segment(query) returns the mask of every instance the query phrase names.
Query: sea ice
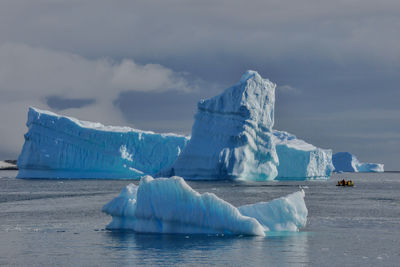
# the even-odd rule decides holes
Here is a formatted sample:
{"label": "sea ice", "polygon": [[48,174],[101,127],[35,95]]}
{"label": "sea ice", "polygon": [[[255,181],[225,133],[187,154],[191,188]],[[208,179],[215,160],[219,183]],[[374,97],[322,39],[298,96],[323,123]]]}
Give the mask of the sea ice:
{"label": "sea ice", "polygon": [[68,117],[58,115],[54,113],[33,108],[29,108],[27,125],[29,130],[25,135],[25,142],[18,160],[19,171],[17,178],[138,178],[146,174],[157,174],[161,169],[171,166],[188,141],[187,137],[171,134],[158,134],[151,132],[138,130],[126,127],[119,127],[105,126],[101,124],[83,121]]}
{"label": "sea ice", "polygon": [[237,208],[212,193],[205,193],[201,194],[194,190],[180,177],[162,178],[154,179],[150,176],[146,176],[141,179],[139,186],[132,184],[123,189],[118,197],[112,200],[102,208],[104,212],[112,216],[112,220],[106,229],[129,229],[137,232],[154,233],[213,234],[240,234],[264,236],[269,231],[296,231],[305,226],[308,212],[304,200],[304,191],[296,192],[284,197],[267,202],[262,202],[251,205],[245,205]]}
{"label": "sea ice", "polygon": [[300,139],[297,139],[295,135],[282,131],[278,131],[274,130],[273,133],[275,145],[279,160],[278,171],[278,177],[275,179],[283,180],[287,179],[314,178],[318,177],[321,178],[328,178],[331,174],[334,168],[332,162],[332,151],[329,149],[324,149],[318,148]]}
{"label": "sea ice", "polygon": [[361,163],[355,156],[348,152],[338,152],[333,155],[332,159],[335,169],[336,172],[384,172],[384,164],[372,163]]}

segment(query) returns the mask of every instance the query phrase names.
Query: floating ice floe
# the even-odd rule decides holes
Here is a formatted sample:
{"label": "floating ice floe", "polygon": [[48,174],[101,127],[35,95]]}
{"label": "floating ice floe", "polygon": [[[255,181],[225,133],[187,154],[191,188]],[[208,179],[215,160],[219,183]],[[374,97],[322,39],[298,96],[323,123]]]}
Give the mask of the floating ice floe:
{"label": "floating ice floe", "polygon": [[111,201],[103,207],[103,212],[112,216],[112,220],[106,229],[127,229],[145,233],[170,233],[193,234],[240,234],[265,236],[270,231],[297,231],[306,225],[308,212],[304,200],[305,194],[303,190],[291,194],[268,202],[260,202],[255,204],[241,206],[237,208],[212,193],[205,193],[201,194],[194,190],[180,177],[162,178],[154,179],[150,176],[144,176],[138,186],[131,184],[122,190],[119,196]]}

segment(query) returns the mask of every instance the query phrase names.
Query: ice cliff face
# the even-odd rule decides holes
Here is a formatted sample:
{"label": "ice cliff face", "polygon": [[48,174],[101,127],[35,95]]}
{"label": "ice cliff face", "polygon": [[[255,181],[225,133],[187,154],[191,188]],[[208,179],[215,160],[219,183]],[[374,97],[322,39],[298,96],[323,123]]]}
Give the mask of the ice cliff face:
{"label": "ice cliff face", "polygon": [[255,180],[273,180],[277,175],[276,167],[278,160],[274,145],[272,141],[272,128],[274,121],[275,84],[261,77],[257,72],[247,71],[237,84],[225,90],[222,94],[206,100],[199,101],[198,109],[192,129],[192,136],[186,148],[178,158],[172,168],[172,173],[190,179],[232,179]]}
{"label": "ice cliff face", "polygon": [[306,177],[309,178],[324,177],[326,178],[330,176],[334,168],[332,162],[332,151],[329,149],[324,149],[318,148],[302,140],[298,139],[293,135],[286,132],[273,130],[274,141],[279,160],[278,173],[277,179],[281,180],[290,179],[297,179]]}
{"label": "ice cliff face", "polygon": [[137,178],[147,174],[154,174],[166,167],[171,166],[188,141],[186,137],[173,134],[159,134],[137,130],[126,127],[118,127],[104,126],[99,123],[94,123],[82,121],[33,108],[29,108],[27,125],[29,130],[25,135],[25,142],[18,160],[19,178]]}
{"label": "ice cliff face", "polygon": [[332,160],[334,165],[335,171],[340,172],[384,172],[384,164],[372,163],[361,163],[355,156],[348,152],[338,152],[333,155]]}
{"label": "ice cliff face", "polygon": [[297,231],[306,225],[308,212],[304,200],[304,192],[300,191],[275,200],[242,206],[238,208],[219,198],[214,193],[206,193],[200,194],[191,188],[181,177],[163,178],[154,179],[148,175],[141,179],[139,186],[131,184],[121,191],[120,195],[104,206],[102,211],[112,216],[112,220],[106,229],[130,229],[137,232],[154,233],[213,234],[240,234],[264,236],[267,231]]}

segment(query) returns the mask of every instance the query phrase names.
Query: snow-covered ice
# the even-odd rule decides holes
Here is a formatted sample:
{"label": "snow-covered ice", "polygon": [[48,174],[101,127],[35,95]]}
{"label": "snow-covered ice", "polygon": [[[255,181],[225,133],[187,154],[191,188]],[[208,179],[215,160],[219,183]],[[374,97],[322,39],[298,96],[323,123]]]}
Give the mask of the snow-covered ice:
{"label": "snow-covered ice", "polygon": [[330,176],[334,168],[332,162],[332,151],[329,149],[324,149],[318,148],[300,139],[296,138],[296,136],[286,132],[273,130],[274,141],[279,160],[278,173],[277,179],[283,180],[284,179],[297,179],[306,177],[309,178],[326,178]]}
{"label": "snow-covered ice", "polygon": [[384,172],[384,164],[374,163],[362,163],[352,154],[348,152],[338,152],[338,153],[333,154],[332,159],[335,169],[336,172]]}
{"label": "snow-covered ice", "polygon": [[214,234],[240,234],[265,236],[270,231],[297,231],[306,225],[308,212],[304,200],[304,191],[298,191],[287,196],[270,201],[236,207],[221,199],[212,193],[205,193],[201,194],[194,190],[180,177],[162,178],[154,179],[150,176],[144,176],[138,186],[131,184],[122,190],[119,196],[111,201],[103,207],[103,212],[112,216],[112,220],[106,229],[129,229],[137,232],[156,233]]}
{"label": "snow-covered ice", "polygon": [[54,113],[33,108],[29,108],[27,125],[29,129],[25,136],[25,142],[21,153],[18,159],[19,178],[138,178],[146,174],[155,174],[164,168],[171,166],[188,141],[187,137],[171,134],[161,134],[124,127],[105,126],[99,123],[94,123],[58,115]]}
{"label": "snow-covered ice", "polygon": [[263,78],[255,71],[247,71],[237,84],[227,89],[221,94],[206,100],[199,100],[198,109],[192,129],[192,136],[186,148],[180,155],[172,167],[171,174],[181,176],[187,179],[231,179],[254,180],[272,180],[278,175],[277,169],[278,159],[272,139],[272,127],[274,123],[275,84]]}

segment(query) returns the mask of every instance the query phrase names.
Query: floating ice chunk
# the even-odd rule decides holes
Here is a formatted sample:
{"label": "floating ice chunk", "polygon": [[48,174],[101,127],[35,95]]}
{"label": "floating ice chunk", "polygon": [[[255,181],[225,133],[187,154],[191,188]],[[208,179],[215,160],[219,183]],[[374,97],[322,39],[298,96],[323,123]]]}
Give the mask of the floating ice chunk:
{"label": "floating ice chunk", "polygon": [[155,174],[164,168],[171,166],[188,141],[187,137],[171,134],[161,134],[133,129],[128,127],[119,127],[105,126],[101,124],[77,120],[77,119],[58,115],[54,113],[33,108],[29,108],[27,125],[29,129],[25,136],[25,142],[18,160],[18,178],[138,178],[145,174]]}
{"label": "floating ice chunk", "polygon": [[333,155],[332,159],[335,169],[335,171],[340,172],[384,172],[384,164],[372,163],[361,163],[355,156],[348,152],[338,152]]}
{"label": "floating ice chunk", "polygon": [[314,177],[321,177],[328,178],[331,174],[334,168],[332,162],[332,151],[329,149],[324,149],[318,148],[296,137],[295,135],[282,131],[278,131],[274,130],[273,133],[275,145],[279,160],[278,173],[277,179],[281,180],[288,179],[304,179]]}
{"label": "floating ice chunk", "polygon": [[107,229],[130,229],[138,232],[157,233],[213,234],[235,234],[258,235],[264,236],[266,231],[297,231],[306,224],[307,210],[304,200],[304,192],[302,191],[272,201],[268,203],[265,202],[242,206],[238,208],[219,198],[213,193],[200,194],[191,188],[181,177],[163,178],[154,179],[148,175],[141,179],[138,187],[132,184],[123,189],[118,197],[111,201],[103,207],[103,212],[112,216],[112,220]]}

